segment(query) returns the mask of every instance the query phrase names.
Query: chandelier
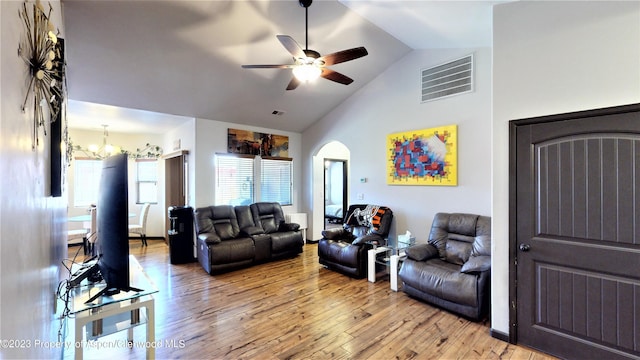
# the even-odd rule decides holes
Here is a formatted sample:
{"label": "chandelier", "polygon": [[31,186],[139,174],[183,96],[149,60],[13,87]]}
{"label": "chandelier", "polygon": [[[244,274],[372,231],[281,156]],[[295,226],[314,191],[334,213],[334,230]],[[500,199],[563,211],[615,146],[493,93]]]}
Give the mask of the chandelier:
{"label": "chandelier", "polygon": [[108,125],[103,124],[103,140],[101,145],[92,144],[85,148],[78,145],[72,147],[74,152],[82,152],[85,156],[101,160],[112,155],[121,153],[126,155],[131,158],[158,158],[162,155],[163,149],[159,146],[146,143],[144,149],[136,148],[136,152],[131,152],[123,149],[120,147],[112,145],[108,141],[109,134],[107,129]]}

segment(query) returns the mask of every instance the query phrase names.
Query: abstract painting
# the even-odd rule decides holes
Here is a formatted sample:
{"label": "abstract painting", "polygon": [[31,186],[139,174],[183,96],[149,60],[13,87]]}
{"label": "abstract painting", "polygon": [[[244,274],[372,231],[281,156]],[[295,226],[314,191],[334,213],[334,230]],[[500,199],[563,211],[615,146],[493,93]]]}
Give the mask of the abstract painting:
{"label": "abstract painting", "polygon": [[395,185],[424,185],[457,186],[457,125],[449,125],[434,128],[390,134],[387,138],[388,165],[387,170],[387,183]]}

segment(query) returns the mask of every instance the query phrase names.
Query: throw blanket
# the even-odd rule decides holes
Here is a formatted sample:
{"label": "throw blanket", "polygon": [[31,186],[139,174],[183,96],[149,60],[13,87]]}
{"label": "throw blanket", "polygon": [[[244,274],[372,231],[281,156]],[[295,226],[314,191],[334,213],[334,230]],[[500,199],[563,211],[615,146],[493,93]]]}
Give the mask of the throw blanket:
{"label": "throw blanket", "polygon": [[364,208],[357,208],[350,214],[348,220],[347,218],[346,224],[352,226],[363,226],[373,228],[373,230],[378,231],[381,225],[381,219],[385,212],[387,208],[374,205],[368,205]]}

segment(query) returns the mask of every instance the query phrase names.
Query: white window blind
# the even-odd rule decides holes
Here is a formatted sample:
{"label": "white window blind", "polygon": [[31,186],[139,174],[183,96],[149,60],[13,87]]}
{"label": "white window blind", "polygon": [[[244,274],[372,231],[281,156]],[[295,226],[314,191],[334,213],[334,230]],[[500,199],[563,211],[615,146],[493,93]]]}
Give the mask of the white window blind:
{"label": "white window blind", "polygon": [[94,159],[77,159],[73,162],[74,170],[74,186],[73,205],[76,207],[86,207],[97,202],[98,196],[99,185],[102,167],[102,161]]}
{"label": "white window blind", "polygon": [[292,163],[291,159],[261,159],[261,165],[260,182],[261,186],[260,191],[260,200],[264,202],[278,202],[282,205],[292,205]]}
{"label": "white window blind", "polygon": [[158,186],[157,182],[158,176],[158,161],[155,159],[136,159],[136,172],[137,202],[138,204],[149,203],[157,203],[158,193]]}
{"label": "white window blind", "polygon": [[215,205],[247,205],[253,203],[254,185],[254,160],[253,156],[249,157],[226,155],[216,155],[216,177],[215,200]]}

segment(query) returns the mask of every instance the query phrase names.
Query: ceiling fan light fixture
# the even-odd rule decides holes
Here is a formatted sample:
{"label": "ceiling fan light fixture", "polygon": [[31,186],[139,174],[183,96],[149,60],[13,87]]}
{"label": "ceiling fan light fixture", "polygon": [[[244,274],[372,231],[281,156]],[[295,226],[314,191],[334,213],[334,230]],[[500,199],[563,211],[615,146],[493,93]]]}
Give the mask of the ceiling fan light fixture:
{"label": "ceiling fan light fixture", "polygon": [[321,73],[321,69],[319,67],[309,64],[305,64],[297,66],[293,70],[293,74],[298,80],[307,82],[308,81],[313,81],[320,77]]}

